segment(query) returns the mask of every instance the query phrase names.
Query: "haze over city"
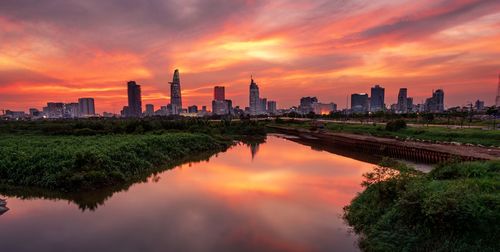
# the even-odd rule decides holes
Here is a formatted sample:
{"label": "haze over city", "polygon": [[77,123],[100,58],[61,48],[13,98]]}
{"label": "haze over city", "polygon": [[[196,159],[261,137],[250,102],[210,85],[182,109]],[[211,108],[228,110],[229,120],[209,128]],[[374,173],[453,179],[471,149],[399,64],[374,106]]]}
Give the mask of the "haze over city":
{"label": "haze over city", "polygon": [[439,88],[446,90],[446,106],[461,106],[480,98],[491,106],[495,99],[500,61],[500,3],[494,0],[438,1],[181,1],[67,1],[3,0],[0,6],[0,108],[18,110],[44,106],[47,101],[69,102],[82,97],[95,97],[97,112],[107,111],[118,113],[127,100],[126,81],[135,80],[142,86],[143,103],[149,103],[159,107],[168,103],[170,99],[169,83],[174,68],[182,71],[183,101],[186,106],[193,104],[210,106],[214,86],[223,85],[235,105],[248,106],[248,91],[249,77],[253,74],[262,90],[260,95],[274,98],[280,107],[294,106],[302,96],[317,96],[320,100],[336,102],[343,109],[346,104],[346,97],[352,93],[366,92],[377,83],[385,87],[388,104],[396,102],[399,87],[406,87],[416,102],[421,102]]}

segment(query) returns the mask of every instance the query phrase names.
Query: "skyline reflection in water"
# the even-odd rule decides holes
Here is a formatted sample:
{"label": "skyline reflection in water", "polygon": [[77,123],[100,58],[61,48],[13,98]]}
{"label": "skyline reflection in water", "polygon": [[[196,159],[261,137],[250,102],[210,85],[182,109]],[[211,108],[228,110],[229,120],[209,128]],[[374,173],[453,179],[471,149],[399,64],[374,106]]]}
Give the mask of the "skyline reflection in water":
{"label": "skyline reflection in water", "polygon": [[9,212],[0,217],[0,247],[2,251],[139,251],[356,251],[356,237],[348,233],[348,229],[341,218],[342,209],[361,189],[362,174],[370,170],[375,165],[329,153],[314,150],[310,147],[270,135],[265,143],[258,146],[239,145],[213,157],[207,162],[186,164],[151,177],[148,183],[135,184],[126,190],[114,194],[94,211],[81,211],[73,204],[65,200],[52,200],[36,199],[22,200],[15,197],[8,197]]}

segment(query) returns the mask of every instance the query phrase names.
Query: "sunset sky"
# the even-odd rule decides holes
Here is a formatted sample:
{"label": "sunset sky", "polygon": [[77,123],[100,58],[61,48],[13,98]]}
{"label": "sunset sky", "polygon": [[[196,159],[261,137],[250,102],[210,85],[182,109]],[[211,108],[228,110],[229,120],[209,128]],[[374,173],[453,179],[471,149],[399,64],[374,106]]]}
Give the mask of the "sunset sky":
{"label": "sunset sky", "polygon": [[119,112],[126,103],[126,81],[135,80],[142,86],[143,104],[150,103],[159,106],[169,104],[169,85],[174,69],[180,69],[183,105],[210,105],[213,93],[212,88],[216,85],[226,85],[226,97],[242,107],[248,106],[248,90],[251,74],[260,86],[261,96],[277,101],[279,108],[297,105],[301,96],[317,96],[321,102],[336,102],[342,109],[346,104],[346,97],[353,92],[368,92],[371,86],[379,84],[386,88],[386,104],[394,103],[399,87],[407,87],[417,103],[430,96],[433,89],[441,88],[445,90],[447,107],[466,104],[480,98],[490,106],[495,98],[500,69],[500,0],[400,0],[271,0],[4,0],[0,0],[0,109],[25,110],[31,107],[41,108],[48,101],[72,102],[79,97],[95,97],[97,112]]}

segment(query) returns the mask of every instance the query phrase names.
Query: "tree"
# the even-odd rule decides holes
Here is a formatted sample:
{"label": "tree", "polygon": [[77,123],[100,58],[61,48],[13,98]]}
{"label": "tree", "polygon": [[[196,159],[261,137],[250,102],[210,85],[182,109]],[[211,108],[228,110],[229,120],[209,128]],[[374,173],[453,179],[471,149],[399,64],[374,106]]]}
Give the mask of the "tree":
{"label": "tree", "polygon": [[493,129],[496,129],[496,119],[498,112],[498,108],[495,106],[493,106],[489,108],[488,109],[486,113],[488,115],[492,116],[493,118]]}

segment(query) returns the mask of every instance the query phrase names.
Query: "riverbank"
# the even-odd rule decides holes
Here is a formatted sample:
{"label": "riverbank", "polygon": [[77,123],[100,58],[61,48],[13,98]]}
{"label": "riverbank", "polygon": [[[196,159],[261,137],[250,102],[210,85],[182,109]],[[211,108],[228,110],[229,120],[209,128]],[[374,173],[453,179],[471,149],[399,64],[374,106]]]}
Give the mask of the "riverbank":
{"label": "riverbank", "polygon": [[358,152],[390,157],[395,158],[399,158],[426,163],[438,163],[453,159],[468,161],[479,160],[496,160],[500,159],[500,149],[496,148],[486,148],[482,147],[461,145],[462,146],[424,142],[406,141],[402,139],[397,139],[378,137],[367,135],[339,132],[333,132],[326,130],[314,130],[306,129],[304,125],[299,124],[299,126],[286,124],[271,124],[267,126],[272,130],[283,133],[299,136],[305,138],[312,138],[319,142],[345,147]]}
{"label": "riverbank", "polygon": [[428,174],[421,173],[402,168],[397,171],[389,168],[379,167],[373,172],[365,175],[365,190],[352,200],[349,206],[344,207],[344,218],[356,233],[360,234],[359,247],[365,251],[500,251],[500,227],[500,161],[484,161],[483,162],[451,163],[439,165]]}
{"label": "riverbank", "polygon": [[37,187],[67,191],[90,190],[136,180],[145,172],[153,172],[157,166],[174,162],[187,156],[209,151],[223,151],[233,142],[218,140],[204,134],[180,133],[168,133],[168,134],[85,136],[3,136],[0,140],[0,183],[9,185]]}
{"label": "riverbank", "polygon": [[178,121],[158,120],[101,120],[27,122],[0,124],[0,184],[9,186],[36,187],[67,192],[71,191],[92,190],[139,181],[145,176],[192,156],[223,151],[233,144],[248,137],[259,138],[265,137],[265,129],[257,122],[226,122],[212,123],[200,120]]}
{"label": "riverbank", "polygon": [[[336,133],[346,133],[362,135],[367,135],[379,137],[404,139],[408,141],[418,142],[441,143],[447,143],[457,145],[474,145],[488,147],[500,147],[500,131],[496,130],[487,130],[480,128],[453,128],[432,126],[428,127],[423,126],[413,127],[410,125],[406,128],[400,129],[395,131],[387,130],[385,124],[359,124],[320,121],[315,124],[321,124],[325,131]],[[278,120],[274,125],[306,129],[318,129],[311,121],[287,120]]]}

